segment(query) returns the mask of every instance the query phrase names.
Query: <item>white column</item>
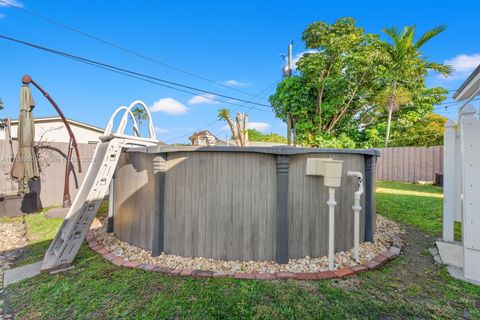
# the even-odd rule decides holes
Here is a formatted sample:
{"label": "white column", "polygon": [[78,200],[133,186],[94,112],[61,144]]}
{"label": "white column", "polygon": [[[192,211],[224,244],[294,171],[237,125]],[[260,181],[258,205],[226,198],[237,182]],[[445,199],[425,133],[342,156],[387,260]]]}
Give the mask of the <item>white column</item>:
{"label": "white column", "polygon": [[335,188],[331,187],[329,187],[329,198],[327,202],[327,203],[329,207],[329,235],[328,250],[328,254],[329,270],[334,270],[334,263],[335,253],[334,248],[335,248],[334,244],[335,234],[335,227],[334,218],[335,220],[334,212],[336,204],[337,204],[335,200]]}
{"label": "white column", "polygon": [[477,118],[475,108],[467,104],[461,111],[460,130],[461,137],[463,178],[463,213],[462,230],[464,253],[464,276],[468,279],[480,281],[480,182],[480,123]]}
{"label": "white column", "polygon": [[354,257],[357,263],[358,261],[359,263],[359,254],[360,232],[360,210],[362,209],[360,205],[360,195],[355,194],[355,202],[352,208],[354,211]]}
{"label": "white column", "polygon": [[443,156],[444,158],[443,181],[444,200],[443,207],[443,241],[448,242],[454,242],[454,227],[455,205],[455,170],[456,172],[455,164],[457,155],[455,151],[456,136],[455,127],[454,129],[455,123],[449,119],[445,126],[444,141],[444,152]]}

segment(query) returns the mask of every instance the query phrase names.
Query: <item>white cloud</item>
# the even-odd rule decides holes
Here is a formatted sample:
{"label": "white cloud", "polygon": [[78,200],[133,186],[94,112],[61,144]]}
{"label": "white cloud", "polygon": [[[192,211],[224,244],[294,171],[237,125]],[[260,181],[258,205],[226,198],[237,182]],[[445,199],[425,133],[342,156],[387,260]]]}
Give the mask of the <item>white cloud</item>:
{"label": "white cloud", "polygon": [[264,132],[271,127],[271,125],[267,123],[263,122],[249,122],[248,124],[248,128],[250,129],[254,129],[261,132]]}
{"label": "white cloud", "polygon": [[188,112],[188,108],[184,105],[178,101],[172,98],[164,98],[157,101],[149,108],[151,112],[163,112],[172,115],[177,115],[184,114]]}
{"label": "white cloud", "polygon": [[230,126],[227,124],[223,126],[220,131],[222,132],[225,131],[230,131]]}
{"label": "white cloud", "polygon": [[462,54],[455,57],[451,59],[445,61],[444,64],[450,65],[454,69],[452,75],[446,78],[442,75],[438,75],[442,79],[451,80],[455,80],[468,77],[471,73],[480,63],[480,54],[471,54],[473,55]]}
{"label": "white cloud", "polygon": [[250,83],[248,82],[243,82],[235,80],[231,79],[233,80],[228,80],[223,82],[223,84],[228,86],[235,87],[244,87],[250,85]]}
{"label": "white cloud", "polygon": [[167,134],[172,132],[170,130],[165,128],[155,127],[155,131],[160,134]]}
{"label": "white cloud", "polygon": [[3,0],[3,1],[8,3],[8,4],[1,2],[0,3],[0,7],[9,7],[9,4],[13,6],[22,8],[24,7],[22,3],[20,1],[14,0]]}
{"label": "white cloud", "polygon": [[220,102],[215,100],[216,96],[212,94],[205,94],[203,95],[198,95],[191,98],[188,102],[189,105],[206,104],[217,104]]}

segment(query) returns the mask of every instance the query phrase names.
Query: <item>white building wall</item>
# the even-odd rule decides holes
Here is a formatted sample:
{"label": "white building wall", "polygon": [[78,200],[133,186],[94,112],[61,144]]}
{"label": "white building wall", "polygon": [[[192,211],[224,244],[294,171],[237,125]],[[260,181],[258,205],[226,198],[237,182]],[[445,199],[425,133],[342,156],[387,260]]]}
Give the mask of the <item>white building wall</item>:
{"label": "white building wall", "polygon": [[[62,121],[55,121],[49,122],[40,122],[35,124],[35,141],[52,142],[62,142],[69,143],[69,137],[68,132]],[[77,142],[81,144],[94,143],[98,142],[100,136],[104,133],[86,127],[80,126],[74,123],[69,122],[70,126],[76,138]],[[12,124],[12,138],[17,139],[17,131],[18,129],[17,124]]]}

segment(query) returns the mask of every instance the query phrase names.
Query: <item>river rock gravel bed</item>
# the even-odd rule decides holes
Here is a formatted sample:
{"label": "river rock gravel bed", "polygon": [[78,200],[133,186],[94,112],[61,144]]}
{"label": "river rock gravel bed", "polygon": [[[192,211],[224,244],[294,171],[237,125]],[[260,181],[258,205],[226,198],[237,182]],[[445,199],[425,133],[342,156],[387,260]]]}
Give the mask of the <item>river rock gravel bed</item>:
{"label": "river rock gravel bed", "polygon": [[[299,259],[290,259],[288,264],[278,264],[272,261],[225,261],[206,258],[191,258],[162,253],[159,257],[151,257],[151,251],[139,248],[119,240],[111,233],[107,233],[104,224],[93,230],[93,234],[97,242],[114,254],[123,258],[128,261],[154,265],[175,269],[207,270],[222,273],[263,273],[286,272],[319,272],[328,270],[328,256],[316,257],[307,257]],[[394,242],[401,242],[401,238],[405,231],[396,223],[377,214],[377,229],[374,235],[375,243],[365,242],[360,244],[360,259],[359,264],[363,264],[371,260],[380,254],[387,252],[390,246]],[[358,264],[354,259],[353,250],[338,252],[335,256],[335,269],[346,267]]]}
{"label": "river rock gravel bed", "polygon": [[6,313],[4,309],[5,299],[4,289],[3,285],[4,281],[4,271],[10,269],[18,257],[24,253],[23,247],[25,247],[27,243],[26,232],[26,226],[24,222],[16,221],[12,222],[0,222],[0,320],[7,319],[13,319],[13,315]]}

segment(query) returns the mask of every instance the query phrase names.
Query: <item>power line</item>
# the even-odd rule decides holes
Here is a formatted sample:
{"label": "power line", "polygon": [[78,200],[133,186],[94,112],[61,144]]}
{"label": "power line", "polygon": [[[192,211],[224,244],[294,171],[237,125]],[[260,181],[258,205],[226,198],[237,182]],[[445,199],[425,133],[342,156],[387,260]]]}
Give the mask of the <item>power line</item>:
{"label": "power line", "polygon": [[[271,108],[271,106],[265,104],[253,102],[246,100],[206,90],[201,89],[171,81],[148,75],[123,68],[118,67],[86,58],[61,51],[45,47],[21,40],[3,35],[0,34],[0,38],[31,47],[36,49],[84,63],[113,71],[114,70],[119,71],[116,73],[131,75],[139,79],[156,84],[162,86],[194,95],[198,94],[177,88],[171,86],[176,86],[187,89],[196,91],[207,94],[221,97],[232,100],[249,104],[252,104],[264,107]],[[230,102],[219,100],[216,98],[208,96],[204,96],[205,98],[231,104]],[[151,80],[155,81],[157,82],[152,82]]]}
{"label": "power line", "polygon": [[[0,2],[10,7],[45,21],[53,25],[78,34],[96,41],[103,44],[122,51],[165,67],[201,80],[232,90],[254,97],[257,97],[251,93],[224,84],[185,70],[158,60],[154,58],[119,45],[112,42],[73,27],[67,25],[32,11],[16,5],[4,0],[0,0]],[[148,3],[157,10],[162,11],[162,9],[152,1],[147,0]],[[460,88],[448,90],[447,92],[455,92]]]}
{"label": "power line", "polygon": [[182,69],[178,67],[165,63],[141,53],[121,46],[114,43],[78,29],[64,24],[34,12],[8,2],[4,0],[0,0],[0,4],[1,3],[45,21],[56,26],[64,29],[81,35],[88,38],[96,41],[103,44],[122,51],[140,58],[187,75],[213,84],[219,86],[245,94],[251,96],[255,96],[248,92],[218,82],[196,74]]}
{"label": "power line", "polygon": [[[440,113],[441,110],[438,108],[447,108],[451,106],[458,105],[464,102],[465,101],[458,101],[454,102],[449,102],[443,103],[436,105],[434,105],[434,109],[433,112],[438,113]],[[416,105],[405,105],[404,106],[400,106],[395,110],[413,109],[418,108],[418,106]],[[471,101],[480,101],[480,98],[474,98],[476,99],[472,99]],[[381,106],[379,106],[377,107],[382,109],[385,107]]]}
{"label": "power line", "polygon": [[[109,71],[126,76],[132,78],[137,79],[153,84],[158,85],[175,90],[189,94],[194,95],[196,95],[196,93],[187,90],[181,89],[166,85],[157,83],[157,82],[146,79],[120,71],[93,64],[84,61],[78,60],[77,61],[94,66],[95,67]],[[233,102],[221,100],[216,98],[204,97],[206,98],[227,104],[233,105],[235,106],[239,106],[239,108],[244,107],[241,105]],[[253,106],[250,106],[249,109],[253,109],[264,112],[270,112],[270,110],[257,108]],[[77,59],[71,58],[75,60]]]}
{"label": "power line", "polygon": [[146,0],[146,2],[147,2],[154,8],[159,11],[165,11],[157,5],[154,1]]}

